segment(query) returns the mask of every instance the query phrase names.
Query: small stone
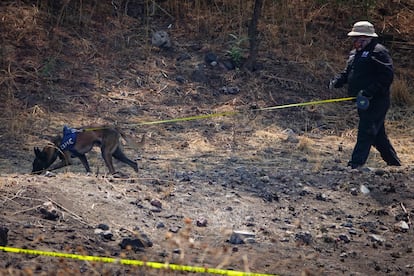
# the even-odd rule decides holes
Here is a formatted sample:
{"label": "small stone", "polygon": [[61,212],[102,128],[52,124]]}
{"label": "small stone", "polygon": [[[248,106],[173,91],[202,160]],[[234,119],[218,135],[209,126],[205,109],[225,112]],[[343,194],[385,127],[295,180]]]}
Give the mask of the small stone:
{"label": "small stone", "polygon": [[293,130],[291,129],[286,129],[282,132],[287,135],[287,137],[285,141],[287,142],[294,143],[298,143],[299,141],[298,137],[297,136]]}
{"label": "small stone", "polygon": [[357,231],[355,229],[351,229],[347,232],[352,235],[357,235]]}
{"label": "small stone", "polygon": [[199,227],[206,227],[207,225],[207,219],[203,218],[199,218],[198,220],[197,218],[196,225]]}
{"label": "small stone", "polygon": [[409,230],[409,224],[408,226],[407,222],[403,221],[400,221],[394,225],[395,232],[396,231],[398,231],[405,232]]}
{"label": "small stone", "polygon": [[251,241],[255,239],[255,234],[251,232],[243,231],[233,231],[233,232],[228,242],[232,244],[237,244],[252,243],[256,241]]}
{"label": "small stone", "polygon": [[269,183],[270,181],[270,177],[266,175],[267,176],[263,176],[259,179],[264,183]]}
{"label": "small stone", "polygon": [[347,228],[352,228],[353,226],[353,225],[352,221],[348,221],[340,225]]}
{"label": "small stone", "polygon": [[240,88],[236,87],[229,87],[223,86],[220,90],[220,92],[224,94],[235,95],[239,93],[240,92]]}
{"label": "small stone", "polygon": [[52,202],[45,202],[39,209],[39,211],[42,215],[43,218],[49,220],[56,220],[60,217],[59,216],[57,209],[54,206]]}
{"label": "small stone", "polygon": [[180,229],[179,227],[173,226],[175,227],[172,227],[168,230],[173,233],[178,233]]}
{"label": "small stone", "polygon": [[356,196],[358,195],[358,192],[356,188],[352,188],[351,191],[351,195]]}
{"label": "small stone", "polygon": [[177,76],[175,80],[179,83],[181,84],[185,83],[186,79],[182,76]]}
{"label": "small stone", "polygon": [[369,187],[368,189],[365,185],[361,185],[360,188],[361,193],[365,194],[369,194],[370,192]]}
{"label": "small stone", "polygon": [[315,198],[317,200],[324,201],[328,200],[327,199],[326,195],[322,193],[318,193]]}
{"label": "small stone", "polygon": [[152,45],[153,45],[160,48],[170,48],[171,46],[171,41],[167,32],[165,31],[156,31],[152,36]]}
{"label": "small stone", "polygon": [[382,236],[374,234],[370,234],[372,235],[369,235],[370,240],[374,242],[378,242],[382,243],[386,241],[386,239]]}
{"label": "small stone", "polygon": [[109,230],[109,226],[105,224],[102,223],[98,225],[97,228],[103,230]]}
{"label": "small stone", "polygon": [[298,243],[302,244],[309,245],[312,243],[312,235],[308,232],[301,232],[295,235],[295,239]]}
{"label": "small stone", "polygon": [[144,243],[139,239],[124,238],[119,245],[123,249],[128,249],[136,251],[142,251],[145,247]]}
{"label": "small stone", "polygon": [[212,52],[209,52],[205,55],[204,59],[206,63],[210,64],[214,62],[215,62],[215,66],[217,63],[218,58],[216,54]]}
{"label": "small stone", "polygon": [[324,236],[323,239],[324,242],[327,243],[334,243],[335,241],[335,239],[329,236]]}
{"label": "small stone", "polygon": [[102,237],[108,240],[111,240],[113,236],[113,233],[109,230],[107,230],[102,233]]}
{"label": "small stone", "polygon": [[377,169],[374,171],[375,175],[381,176],[385,175],[386,171],[383,169],[377,168],[379,169]]}
{"label": "small stone", "polygon": [[160,209],[162,209],[162,204],[160,200],[156,199],[152,199],[150,202],[151,205],[156,207]]}
{"label": "small stone", "polygon": [[339,234],[339,240],[345,242],[345,243],[349,243],[350,242],[350,238],[346,235],[345,234],[341,234],[340,236]]}

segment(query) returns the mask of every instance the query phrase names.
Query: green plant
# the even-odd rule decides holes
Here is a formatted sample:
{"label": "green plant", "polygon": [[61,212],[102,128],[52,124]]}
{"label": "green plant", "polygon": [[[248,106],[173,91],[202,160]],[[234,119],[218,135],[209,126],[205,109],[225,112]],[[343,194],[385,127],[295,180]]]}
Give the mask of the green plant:
{"label": "green plant", "polygon": [[230,34],[231,39],[232,37],[231,45],[230,49],[226,51],[229,55],[236,67],[240,67],[242,59],[243,59],[243,52],[242,43],[248,39],[246,38],[240,38],[237,36],[233,34]]}

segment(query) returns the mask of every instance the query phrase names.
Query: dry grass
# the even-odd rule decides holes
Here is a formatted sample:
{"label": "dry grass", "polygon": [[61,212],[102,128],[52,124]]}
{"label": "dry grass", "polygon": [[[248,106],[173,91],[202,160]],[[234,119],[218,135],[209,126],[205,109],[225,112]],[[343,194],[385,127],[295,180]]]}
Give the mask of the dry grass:
{"label": "dry grass", "polygon": [[[44,131],[51,132],[64,124],[83,124],[111,122],[124,119],[114,115],[110,105],[130,101],[132,106],[140,106],[145,102],[163,102],[163,95],[173,92],[177,103],[181,105],[187,97],[198,93],[197,89],[180,92],[163,89],[170,85],[168,77],[173,75],[171,70],[149,45],[148,39],[153,31],[172,24],[170,31],[177,43],[176,48],[185,50],[189,41],[198,41],[206,47],[225,55],[236,43],[244,57],[248,46],[246,42],[248,21],[252,13],[253,0],[204,1],[176,0],[162,1],[144,1],[143,13],[138,20],[125,15],[125,6],[115,14],[110,1],[66,1],[63,6],[55,6],[52,1],[37,1],[37,5],[27,5],[22,1],[3,3],[0,15],[4,19],[2,23],[0,59],[0,141],[2,147],[9,146],[31,145]],[[392,36],[396,39],[410,40],[413,32],[413,7],[409,5],[402,9],[401,4],[388,7],[383,2],[377,5],[396,13],[388,16],[381,16],[376,13],[376,7],[362,9],[358,1],[315,1],[283,0],[279,1],[267,1],[259,27],[262,41],[260,59],[271,64],[261,76],[269,76],[267,80],[250,78],[250,82],[242,84],[251,92],[251,97],[264,106],[280,104],[280,100],[269,92],[277,80],[277,68],[290,65],[303,66],[311,77],[312,84],[321,84],[315,97],[324,98],[325,80],[343,68],[349,45],[345,35],[354,21],[368,16],[372,21],[383,23],[377,28],[380,33]],[[413,93],[409,79],[404,73],[393,83],[393,101],[396,106],[390,112],[390,133],[413,137]],[[355,129],[349,129],[353,119],[352,114],[338,115],[334,105],[304,112],[308,121],[313,123],[313,114],[324,118],[327,125],[337,127],[331,132],[342,133],[342,139],[354,141],[356,134]],[[261,150],[278,143],[284,143],[286,137],[279,128],[273,126],[260,128],[253,132],[256,139],[239,142]],[[233,133],[233,137],[216,136],[217,141],[210,141],[198,133],[192,133],[187,146],[189,151],[202,153],[216,151],[218,144],[228,144],[231,149],[237,142],[237,135]],[[323,162],[312,139],[300,135],[296,150],[315,159],[315,170],[320,170]],[[289,81],[298,85],[294,92],[298,99],[307,87],[302,85],[308,81],[293,73]],[[403,146],[411,140],[406,138],[396,145],[406,161],[412,162],[412,154]],[[185,236],[178,240],[169,239],[171,248],[193,246]],[[228,81],[244,80],[242,71],[228,73]],[[394,51],[404,48],[410,50],[411,45],[407,43],[393,43]],[[236,99],[231,107],[248,104],[248,99]],[[182,116],[166,110],[159,110],[159,116],[170,115]],[[66,114],[69,105],[78,111],[69,118]],[[225,260],[229,252],[215,252],[217,256]],[[404,66],[413,69],[414,63],[411,57]],[[153,98],[143,98],[143,91],[151,91]],[[62,270],[69,268],[71,263],[62,262]],[[279,60],[289,60],[285,63],[279,63]],[[31,52],[26,49],[36,49]]]}
{"label": "dry grass", "polygon": [[393,83],[391,90],[392,90],[392,100],[393,104],[398,105],[396,106],[411,107],[414,103],[414,90],[410,84],[409,83],[407,79],[403,78],[396,78]]}

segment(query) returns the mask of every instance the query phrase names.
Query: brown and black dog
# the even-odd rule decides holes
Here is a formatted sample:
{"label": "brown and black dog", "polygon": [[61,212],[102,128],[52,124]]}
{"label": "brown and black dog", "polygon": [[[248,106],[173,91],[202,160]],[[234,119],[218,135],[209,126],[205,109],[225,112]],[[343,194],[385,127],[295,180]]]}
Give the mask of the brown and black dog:
{"label": "brown and black dog", "polygon": [[[109,173],[116,174],[112,161],[112,157],[132,167],[138,173],[138,167],[137,162],[132,161],[123,153],[120,141],[121,136],[126,142],[131,142],[122,131],[114,127],[109,127],[103,126],[74,129],[64,126],[63,131],[63,136],[59,135],[51,139],[52,145],[45,146],[42,150],[36,147],[34,148],[35,158],[33,162],[33,166],[32,173],[39,174],[51,167],[49,170],[55,170],[72,164],[71,157],[78,157],[88,173],[91,171],[85,154],[89,152],[95,146],[101,147],[101,153],[106,165],[109,169]],[[59,156],[60,162],[50,167]],[[139,147],[144,144],[145,134],[141,141]]]}

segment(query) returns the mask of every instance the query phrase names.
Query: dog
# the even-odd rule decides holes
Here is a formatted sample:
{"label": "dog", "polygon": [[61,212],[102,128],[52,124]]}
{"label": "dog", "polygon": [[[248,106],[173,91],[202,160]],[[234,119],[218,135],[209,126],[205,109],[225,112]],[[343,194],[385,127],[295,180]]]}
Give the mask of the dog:
{"label": "dog", "polygon": [[[109,171],[112,175],[116,174],[113,164],[112,157],[128,165],[138,172],[138,166],[137,162],[131,160],[124,154],[120,140],[121,136],[127,143],[133,143],[119,128],[103,126],[80,128],[71,128],[64,126],[63,131],[63,135],[58,135],[50,139],[51,145],[45,146],[41,151],[38,147],[34,147],[35,158],[33,164],[32,174],[40,174],[48,169],[55,170],[72,164],[71,157],[78,157],[85,168],[87,173],[91,172],[88,161],[85,154],[92,150],[93,146],[99,146],[101,150],[101,154]],[[142,146],[145,141],[145,134],[142,139],[138,146]],[[59,156],[60,162],[52,166]]]}

